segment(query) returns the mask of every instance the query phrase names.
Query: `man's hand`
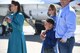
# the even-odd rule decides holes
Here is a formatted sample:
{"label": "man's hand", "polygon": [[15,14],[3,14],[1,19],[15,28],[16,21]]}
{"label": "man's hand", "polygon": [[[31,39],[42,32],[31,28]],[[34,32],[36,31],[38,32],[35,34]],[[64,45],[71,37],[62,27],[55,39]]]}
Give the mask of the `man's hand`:
{"label": "man's hand", "polygon": [[66,43],[66,41],[62,39],[61,38],[60,42],[65,43]]}

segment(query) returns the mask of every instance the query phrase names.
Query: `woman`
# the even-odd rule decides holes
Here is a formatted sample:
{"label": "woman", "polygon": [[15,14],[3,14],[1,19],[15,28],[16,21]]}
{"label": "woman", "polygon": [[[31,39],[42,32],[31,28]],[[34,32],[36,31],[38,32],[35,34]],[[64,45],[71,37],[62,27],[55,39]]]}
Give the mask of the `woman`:
{"label": "woman", "polygon": [[26,48],[26,43],[24,38],[23,29],[24,17],[22,13],[20,11],[20,4],[16,1],[12,1],[11,6],[10,8],[11,12],[14,12],[10,14],[6,19],[7,23],[8,22],[10,29],[9,29],[11,32],[10,39],[9,37],[8,49],[7,53],[27,53]]}
{"label": "woman", "polygon": [[[51,4],[48,9],[48,13],[47,13],[49,17],[53,19],[55,23],[54,25],[54,29],[53,30],[55,35],[55,31],[56,21],[57,16],[56,18],[56,10],[55,6]],[[58,47],[57,43],[55,47],[53,47],[53,48],[55,52],[56,53],[58,53]],[[43,53],[43,46],[42,49],[41,53]],[[43,36],[42,36],[43,38],[45,37]]]}

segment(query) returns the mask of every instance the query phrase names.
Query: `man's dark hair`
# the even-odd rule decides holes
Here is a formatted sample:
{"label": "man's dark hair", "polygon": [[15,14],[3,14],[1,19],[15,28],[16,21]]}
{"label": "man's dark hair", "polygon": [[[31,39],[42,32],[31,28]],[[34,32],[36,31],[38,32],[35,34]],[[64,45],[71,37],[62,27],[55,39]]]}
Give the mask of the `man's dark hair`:
{"label": "man's dark hair", "polygon": [[75,0],[70,0],[70,2],[74,1]]}
{"label": "man's dark hair", "polygon": [[51,24],[54,25],[55,24],[53,19],[47,19],[46,21]]}

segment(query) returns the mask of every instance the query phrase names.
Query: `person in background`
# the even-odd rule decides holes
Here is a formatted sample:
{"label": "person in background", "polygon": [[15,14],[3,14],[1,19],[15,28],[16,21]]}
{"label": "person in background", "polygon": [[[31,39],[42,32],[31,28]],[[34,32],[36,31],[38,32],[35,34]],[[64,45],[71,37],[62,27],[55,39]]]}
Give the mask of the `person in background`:
{"label": "person in background", "polygon": [[[56,21],[57,17],[57,14],[56,7],[52,4],[51,3],[48,9],[48,13],[47,13],[49,17],[53,19],[54,21],[54,26],[55,30],[54,28],[53,31],[56,32],[55,29],[56,29],[55,26],[56,28],[56,24],[57,20]],[[58,44],[57,42],[55,48],[54,46],[55,52],[55,53],[59,53],[58,48]]]}
{"label": "person in background", "polygon": [[54,20],[50,19],[47,19],[44,23],[45,31],[40,34],[41,39],[43,40],[43,44],[41,53],[55,53],[54,48],[56,44],[57,40],[55,37],[55,32],[53,31],[54,27]]}
{"label": "person in background", "polygon": [[76,28],[76,14],[74,9],[69,5],[71,1],[74,1],[72,0],[60,0],[61,6],[62,7],[59,12],[58,15],[56,27],[56,35],[55,35],[58,40],[59,52],[60,53],[72,53],[73,48],[75,41],[74,33]]}
{"label": "person in background", "polygon": [[56,14],[56,9],[54,5],[50,4],[49,8],[48,9],[48,13],[47,13],[49,17],[53,19],[55,22],[56,25],[56,16],[57,12]]}
{"label": "person in background", "polygon": [[7,21],[10,28],[9,31],[10,29],[11,34],[9,38],[8,47],[7,53],[27,53],[26,48],[26,44],[23,32],[24,16],[20,11],[20,6],[19,2],[15,1],[13,1],[12,0],[10,9],[12,13],[6,17],[6,21]]}

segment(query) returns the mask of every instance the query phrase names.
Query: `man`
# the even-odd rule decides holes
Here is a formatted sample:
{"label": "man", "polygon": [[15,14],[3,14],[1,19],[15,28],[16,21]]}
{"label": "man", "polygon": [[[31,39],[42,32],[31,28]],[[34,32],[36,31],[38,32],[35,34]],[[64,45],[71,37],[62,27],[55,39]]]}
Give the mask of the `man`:
{"label": "man", "polygon": [[68,4],[72,1],[74,0],[60,0],[62,8],[60,9],[57,20],[56,31],[56,37],[58,40],[59,52],[62,53],[72,53],[72,51],[75,41],[74,34],[76,27],[76,17],[75,10]]}

